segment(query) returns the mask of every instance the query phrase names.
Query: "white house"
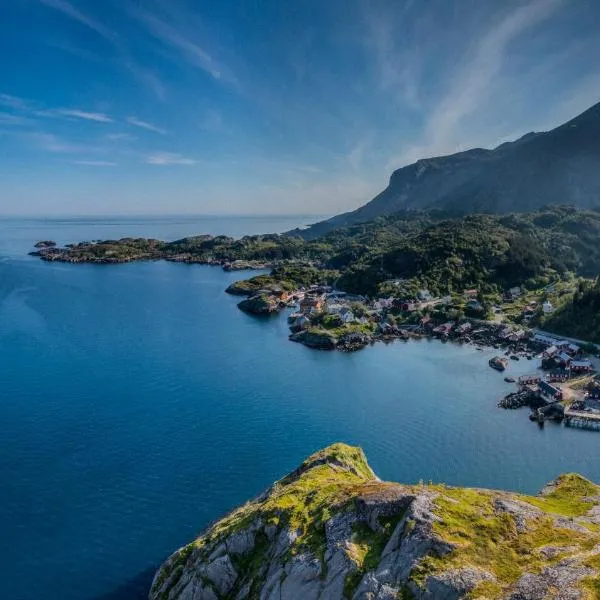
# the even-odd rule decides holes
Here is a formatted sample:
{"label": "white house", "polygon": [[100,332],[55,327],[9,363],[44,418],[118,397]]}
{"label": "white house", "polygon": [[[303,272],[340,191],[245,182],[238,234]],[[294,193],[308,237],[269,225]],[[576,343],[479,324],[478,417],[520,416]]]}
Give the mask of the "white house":
{"label": "white house", "polygon": [[548,300],[542,304],[542,309],[544,314],[548,314],[553,313],[555,309],[551,302]]}

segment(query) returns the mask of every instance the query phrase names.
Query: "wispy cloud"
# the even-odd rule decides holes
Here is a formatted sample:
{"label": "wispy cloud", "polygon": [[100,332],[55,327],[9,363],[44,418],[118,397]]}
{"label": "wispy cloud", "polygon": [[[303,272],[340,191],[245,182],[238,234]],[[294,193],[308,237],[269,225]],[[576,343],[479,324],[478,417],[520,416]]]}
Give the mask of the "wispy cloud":
{"label": "wispy cloud", "polygon": [[145,161],[147,164],[160,166],[173,165],[194,165],[197,161],[191,158],[185,157],[180,154],[167,152],[159,152],[146,157]]}
{"label": "wispy cloud", "polygon": [[112,167],[117,166],[116,162],[109,161],[105,161],[97,160],[99,161],[89,160],[77,160],[72,163],[78,165],[96,167]]}
{"label": "wispy cloud", "polygon": [[66,0],[38,0],[44,5],[58,11],[94,31],[102,37],[110,41],[114,41],[116,35],[98,21],[82,12],[71,3]]}
{"label": "wispy cloud", "polygon": [[29,109],[30,105],[30,102],[22,98],[17,97],[9,94],[0,93],[0,105],[17,110],[23,111]]}
{"label": "wispy cloud", "polygon": [[40,132],[33,132],[26,135],[25,138],[32,142],[34,146],[42,150],[54,153],[75,153],[97,151],[97,148],[77,142],[72,142],[50,133]]}
{"label": "wispy cloud", "polygon": [[235,83],[235,77],[231,71],[218,61],[204,48],[200,46],[197,42],[177,28],[147,11],[138,10],[134,12],[135,17],[144,24],[149,34],[164,45],[178,50],[185,58],[189,64],[204,71],[216,80],[229,83]]}
{"label": "wispy cloud", "polygon": [[362,3],[363,15],[367,31],[366,44],[373,56],[375,64],[377,80],[382,90],[400,96],[409,107],[414,108],[418,107],[420,94],[418,71],[420,67],[421,57],[417,49],[410,45],[399,47],[405,40],[405,36],[398,36],[398,22],[407,23],[411,22],[407,17],[415,4],[414,0],[390,4],[374,3],[367,0]]}
{"label": "wispy cloud", "polygon": [[140,128],[164,135],[168,132],[166,130],[148,122],[134,117],[128,117],[127,122],[132,125]]}
{"label": "wispy cloud", "polygon": [[489,97],[491,85],[501,72],[505,64],[507,50],[512,42],[520,35],[554,14],[561,5],[564,0],[534,0],[512,11],[474,43],[465,63],[451,78],[452,83],[441,101],[427,116],[423,138],[421,142],[408,148],[401,154],[390,161],[389,167],[393,168],[429,156],[443,154],[456,151],[459,143],[460,127],[464,120],[480,108]]}
{"label": "wispy cloud", "polygon": [[56,115],[79,119],[103,123],[110,123],[114,122],[112,118],[103,113],[91,112],[84,111],[76,109],[57,109],[49,112],[50,115],[54,114]]}
{"label": "wispy cloud", "polygon": [[0,111],[0,125],[6,125],[21,126],[30,124],[33,122],[29,119],[21,116],[8,113]]}

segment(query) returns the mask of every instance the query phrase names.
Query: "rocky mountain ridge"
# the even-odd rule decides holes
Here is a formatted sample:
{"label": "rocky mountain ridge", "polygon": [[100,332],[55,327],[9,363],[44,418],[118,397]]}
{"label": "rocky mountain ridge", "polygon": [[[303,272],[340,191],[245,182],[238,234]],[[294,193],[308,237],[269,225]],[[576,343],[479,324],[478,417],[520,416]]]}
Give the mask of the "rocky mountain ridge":
{"label": "rocky mountain ridge", "polygon": [[337,443],[309,457],[302,465],[259,496],[208,528],[199,538],[174,553],[155,574],[149,600],[194,600],[251,599],[272,600],[365,599],[418,599],[501,598],[523,600],[597,598],[600,590],[600,488],[578,475],[563,475],[535,497],[501,491],[455,488],[442,485],[404,485],[380,481],[372,471],[361,449]]}
{"label": "rocky mountain ridge", "polygon": [[369,202],[358,209],[315,224],[309,228],[295,233],[311,239],[335,229],[403,211],[439,208],[457,214],[481,212],[499,213],[531,211],[552,204],[567,204],[584,208],[600,207],[600,174],[597,168],[600,157],[600,102],[572,120],[548,132],[527,134],[514,142],[507,142],[492,150],[477,148],[451,155],[423,159],[395,171],[391,176],[388,187]]}

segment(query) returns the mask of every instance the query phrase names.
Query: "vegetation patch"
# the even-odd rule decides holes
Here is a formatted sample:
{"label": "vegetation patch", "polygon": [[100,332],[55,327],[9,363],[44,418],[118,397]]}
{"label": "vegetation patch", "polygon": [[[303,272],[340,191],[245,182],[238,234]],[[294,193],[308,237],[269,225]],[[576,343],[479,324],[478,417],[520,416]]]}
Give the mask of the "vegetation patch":
{"label": "vegetation patch", "polygon": [[[560,547],[578,546],[584,552],[600,541],[600,537],[592,536],[569,529],[558,527],[550,515],[528,519],[526,531],[519,531],[514,516],[495,509],[494,503],[497,493],[480,490],[460,489],[438,487],[440,494],[435,501],[435,514],[441,519],[433,525],[434,531],[439,537],[455,546],[454,550],[443,556],[427,556],[413,572],[412,577],[417,584],[424,585],[428,575],[452,569],[468,567],[479,568],[495,576],[496,583],[482,583],[480,589],[485,591],[487,597],[497,597],[520,578],[526,572],[537,573],[553,562],[542,554],[539,549],[550,545]],[[569,508],[562,495],[568,492],[559,489],[558,498],[549,498],[550,507],[582,515],[579,500],[575,499],[574,505]],[[566,490],[589,491],[588,487],[568,476]],[[531,497],[514,496],[518,500],[531,502]]]}

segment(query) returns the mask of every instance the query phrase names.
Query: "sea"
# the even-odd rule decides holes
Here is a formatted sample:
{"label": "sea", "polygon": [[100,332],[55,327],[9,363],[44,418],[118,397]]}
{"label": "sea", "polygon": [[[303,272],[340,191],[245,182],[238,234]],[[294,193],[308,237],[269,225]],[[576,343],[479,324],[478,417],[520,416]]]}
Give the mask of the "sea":
{"label": "sea", "polygon": [[[27,254],[38,239],[53,239],[60,243],[131,236],[171,239],[202,233],[240,235],[263,232],[278,232],[313,222],[317,217],[209,217],[13,219],[0,220],[0,598],[7,600],[131,600],[146,598],[154,570],[168,555],[200,533],[205,527],[297,466],[307,455],[337,440],[362,446],[379,477],[401,482],[436,482],[534,492],[561,473],[575,471],[600,482],[600,434],[548,423],[542,428],[528,420],[527,410],[505,411],[496,402],[512,388],[486,364],[494,351],[430,340],[378,344],[355,353],[315,351],[289,341],[285,315],[259,319],[238,311],[235,298],[223,293],[229,283],[245,275],[214,267],[160,262],[107,265],[45,263]],[[534,360],[510,363],[512,376],[536,371]]]}

